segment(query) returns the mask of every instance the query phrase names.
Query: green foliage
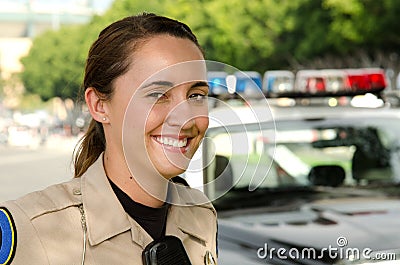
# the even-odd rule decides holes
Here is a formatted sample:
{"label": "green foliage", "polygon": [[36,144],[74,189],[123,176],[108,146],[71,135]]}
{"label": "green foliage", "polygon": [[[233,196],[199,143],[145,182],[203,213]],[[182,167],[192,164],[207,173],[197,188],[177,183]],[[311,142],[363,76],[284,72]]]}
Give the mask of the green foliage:
{"label": "green foliage", "polygon": [[56,32],[48,32],[35,38],[30,54],[22,60],[25,68],[22,78],[28,92],[38,94],[45,100],[55,96],[63,98],[75,98],[80,88],[85,59],[89,47],[101,29],[110,23],[123,17],[143,12],[152,12],[180,20],[188,24],[197,36],[206,53],[207,59],[214,60],[229,64],[242,70],[256,70],[262,73],[269,69],[280,69],[293,67],[294,62],[301,63],[316,58],[330,55],[345,59],[360,51],[370,54],[380,51],[384,53],[398,53],[400,45],[400,27],[397,27],[397,18],[400,13],[400,1],[394,0],[259,0],[248,1],[238,0],[227,1],[223,0],[115,0],[111,8],[102,16],[95,16],[88,25],[65,27]]}
{"label": "green foliage", "polygon": [[[265,0],[251,1],[234,0],[230,1],[168,1],[166,8],[167,14],[189,24],[198,37],[200,42],[204,48],[208,59],[219,61],[230,64],[244,70],[254,69],[259,70],[271,67],[267,59],[275,53],[277,47],[275,44],[279,35],[283,30],[285,23],[282,23],[285,7],[292,1],[285,1]],[[175,8],[179,6],[182,8]]]}
{"label": "green foliage", "polygon": [[48,105],[42,101],[39,95],[35,94],[27,94],[22,97],[19,107],[19,110],[23,112],[27,113],[40,109],[46,109],[46,105]]}
{"label": "green foliage", "polygon": [[45,101],[55,96],[63,97],[64,98],[73,96],[79,88],[79,80],[82,75],[82,71],[84,63],[83,44],[83,35],[81,35],[81,27],[69,27],[63,28],[57,32],[49,31],[35,39],[33,43],[32,47],[28,56],[22,59],[25,69],[21,76],[27,92],[39,94]]}

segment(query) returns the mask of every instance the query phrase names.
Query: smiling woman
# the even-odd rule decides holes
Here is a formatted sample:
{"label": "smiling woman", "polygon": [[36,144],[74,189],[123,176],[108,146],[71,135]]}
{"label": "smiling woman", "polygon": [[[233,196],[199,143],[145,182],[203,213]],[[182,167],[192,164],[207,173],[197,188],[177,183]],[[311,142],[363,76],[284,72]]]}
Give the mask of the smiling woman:
{"label": "smiling woman", "polygon": [[[90,49],[87,60],[83,85],[85,99],[93,120],[75,152],[75,179],[28,195],[15,201],[2,204],[15,222],[16,252],[3,254],[13,258],[15,264],[133,264],[202,264],[216,261],[216,212],[203,193],[190,188],[178,175],[184,172],[205,134],[208,124],[206,68],[203,53],[195,37],[188,26],[175,20],[152,14],[143,14],[118,20],[104,29]],[[169,255],[172,250],[175,258],[170,263],[158,260]],[[12,262],[10,257],[5,264]],[[159,244],[166,247],[158,249]],[[62,243],[63,252],[59,251]]]}

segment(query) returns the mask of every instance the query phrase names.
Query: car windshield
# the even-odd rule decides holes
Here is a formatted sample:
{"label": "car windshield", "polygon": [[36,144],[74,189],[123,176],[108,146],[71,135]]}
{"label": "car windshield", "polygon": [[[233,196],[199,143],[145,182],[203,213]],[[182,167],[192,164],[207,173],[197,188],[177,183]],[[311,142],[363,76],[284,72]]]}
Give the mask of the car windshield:
{"label": "car windshield", "polygon": [[228,128],[213,131],[208,135],[212,140],[205,147],[215,155],[210,160],[207,169],[208,184],[205,191],[215,202],[216,208],[227,209],[240,205],[244,207],[255,206],[265,206],[265,200],[253,200],[257,196],[288,195],[287,191],[306,192],[309,197],[320,188],[331,191],[340,190],[362,191],[397,192],[394,188],[400,180],[400,120],[396,118],[387,118],[326,119],[296,120],[277,121],[273,124],[255,124],[240,128]]}

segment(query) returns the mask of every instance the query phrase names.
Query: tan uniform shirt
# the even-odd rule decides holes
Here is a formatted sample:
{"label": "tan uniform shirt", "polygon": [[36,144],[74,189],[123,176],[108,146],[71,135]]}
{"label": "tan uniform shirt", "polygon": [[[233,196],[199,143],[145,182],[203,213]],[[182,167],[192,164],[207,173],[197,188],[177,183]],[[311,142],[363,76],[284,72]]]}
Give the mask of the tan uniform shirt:
{"label": "tan uniform shirt", "polygon": [[[57,265],[84,264],[88,265],[99,264],[130,264],[135,265],[142,264],[141,257],[143,249],[153,240],[145,230],[136,223],[124,210],[114,193],[105,174],[101,157],[93,164],[83,176],[65,183],[52,186],[42,191],[31,193],[17,200],[7,202],[1,205],[9,210],[15,223],[16,231],[16,248],[15,255],[11,264],[22,264],[41,265],[48,264]],[[166,235],[174,235],[181,239],[193,265],[206,264],[211,254],[216,258],[216,212],[210,203],[197,206],[179,206],[171,205],[168,213],[166,229]],[[200,191],[189,189],[196,196],[204,196]]]}

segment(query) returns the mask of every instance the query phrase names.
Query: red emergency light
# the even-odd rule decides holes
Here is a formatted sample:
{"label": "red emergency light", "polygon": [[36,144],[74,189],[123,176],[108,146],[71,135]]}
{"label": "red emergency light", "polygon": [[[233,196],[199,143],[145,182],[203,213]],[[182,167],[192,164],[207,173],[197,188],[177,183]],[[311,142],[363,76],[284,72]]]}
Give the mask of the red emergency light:
{"label": "red emergency light", "polygon": [[347,77],[348,82],[346,83],[352,92],[373,92],[377,91],[382,90],[386,87],[386,83],[384,71],[381,69],[368,68],[364,69],[351,69],[345,70]]}
{"label": "red emergency light", "polygon": [[296,78],[296,85],[294,91],[294,97],[309,96],[342,96],[340,95],[348,96],[369,93],[380,93],[387,85],[384,70],[377,68],[362,68],[360,69],[335,69],[313,70],[302,70],[297,73]]}

